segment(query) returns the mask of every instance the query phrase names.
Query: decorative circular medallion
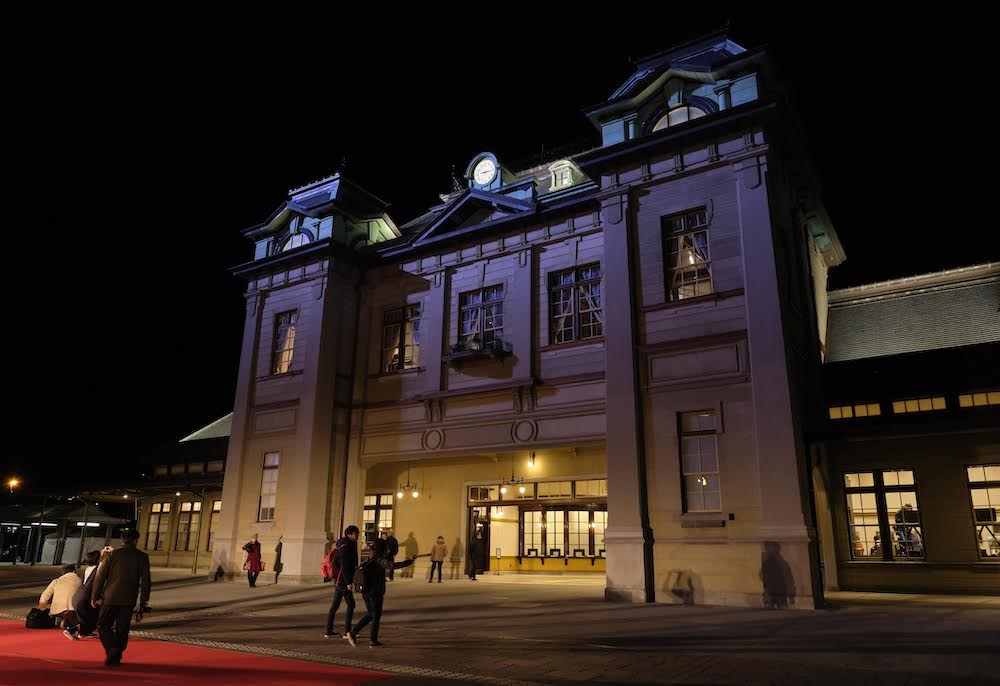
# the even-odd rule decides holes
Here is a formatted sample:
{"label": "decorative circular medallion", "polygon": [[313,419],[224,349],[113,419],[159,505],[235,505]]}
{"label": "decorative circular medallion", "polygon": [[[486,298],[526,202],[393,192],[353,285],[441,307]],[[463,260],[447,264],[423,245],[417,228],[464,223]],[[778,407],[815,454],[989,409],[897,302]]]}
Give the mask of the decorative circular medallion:
{"label": "decorative circular medallion", "polygon": [[443,444],[443,434],[438,430],[428,430],[423,437],[423,446],[425,450],[436,450]]}
{"label": "decorative circular medallion", "polygon": [[537,431],[537,427],[535,423],[531,421],[520,421],[514,424],[512,433],[515,440],[519,442],[527,442],[531,440],[535,437]]}

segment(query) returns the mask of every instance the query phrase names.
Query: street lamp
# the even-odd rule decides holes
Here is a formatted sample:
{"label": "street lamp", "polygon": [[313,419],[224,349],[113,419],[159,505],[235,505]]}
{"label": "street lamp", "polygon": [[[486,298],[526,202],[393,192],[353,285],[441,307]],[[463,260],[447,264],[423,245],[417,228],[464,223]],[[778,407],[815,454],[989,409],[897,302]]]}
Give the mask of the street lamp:
{"label": "street lamp", "polygon": [[7,482],[8,487],[11,494],[13,493],[14,488],[20,485],[20,481],[16,478],[10,478]]}

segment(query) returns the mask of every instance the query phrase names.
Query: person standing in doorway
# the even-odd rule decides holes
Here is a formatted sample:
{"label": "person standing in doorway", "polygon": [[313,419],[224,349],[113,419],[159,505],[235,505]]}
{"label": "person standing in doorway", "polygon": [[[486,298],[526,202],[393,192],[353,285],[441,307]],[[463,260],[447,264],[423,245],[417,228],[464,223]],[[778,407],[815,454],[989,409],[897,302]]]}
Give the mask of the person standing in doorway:
{"label": "person standing in doorway", "polygon": [[261,545],[258,539],[258,534],[254,533],[248,543],[244,545],[243,550],[245,554],[243,565],[243,569],[247,572],[248,581],[251,588],[255,587],[257,578],[263,568],[261,554]]}
{"label": "person standing in doorway", "polygon": [[386,532],[386,542],[388,550],[388,557],[389,561],[388,570],[388,578],[391,582],[394,577],[394,566],[390,563],[393,563],[399,551],[399,544],[392,529],[388,529]]}
{"label": "person standing in doorway", "polygon": [[469,571],[468,575],[470,580],[475,581],[477,580],[476,576],[483,552],[483,535],[481,530],[477,529],[473,538],[470,542],[468,548],[468,563]]}
{"label": "person standing in doorway", "polygon": [[357,567],[358,559],[357,542],[360,532],[359,527],[351,525],[344,530],[344,536],[337,541],[332,551],[333,555],[331,569],[328,573],[332,573],[331,579],[334,583],[334,596],[327,617],[324,638],[331,638],[341,636],[334,631],[334,621],[336,613],[342,601],[346,602],[345,636],[351,632],[353,615],[356,605],[353,593],[353,578]]}
{"label": "person standing in doorway", "polygon": [[443,562],[448,552],[447,545],[443,536],[438,536],[435,544],[432,549],[431,556],[431,568],[430,572],[429,583],[433,581],[435,568],[437,569],[438,579],[438,583],[441,583],[442,575]]}
{"label": "person standing in doorway", "polygon": [[138,597],[140,617],[145,610],[150,596],[150,569],[148,555],[135,547],[140,536],[137,529],[126,529],[122,535],[123,546],[109,554],[97,570],[91,597],[91,606],[96,608],[100,605],[98,616],[98,633],[106,653],[105,666],[120,666],[123,653],[126,648],[133,611]]}

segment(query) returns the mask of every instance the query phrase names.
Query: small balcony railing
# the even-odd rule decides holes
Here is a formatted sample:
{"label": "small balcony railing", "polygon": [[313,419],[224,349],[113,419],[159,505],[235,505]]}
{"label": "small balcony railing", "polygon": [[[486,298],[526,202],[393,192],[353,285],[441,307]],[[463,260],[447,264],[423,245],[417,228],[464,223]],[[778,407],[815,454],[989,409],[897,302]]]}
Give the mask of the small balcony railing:
{"label": "small balcony railing", "polygon": [[460,369],[461,363],[486,358],[492,358],[502,365],[505,359],[512,355],[512,346],[507,342],[497,339],[483,343],[476,338],[466,341],[462,341],[451,346],[448,353],[442,357],[442,362],[447,366],[453,369]]}

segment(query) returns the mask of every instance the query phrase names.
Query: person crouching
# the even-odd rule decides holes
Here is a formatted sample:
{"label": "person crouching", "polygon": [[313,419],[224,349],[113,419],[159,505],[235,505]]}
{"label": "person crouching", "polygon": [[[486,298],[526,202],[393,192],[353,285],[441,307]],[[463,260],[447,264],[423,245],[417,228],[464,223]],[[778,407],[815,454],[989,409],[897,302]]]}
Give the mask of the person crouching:
{"label": "person crouching", "polygon": [[[364,627],[371,623],[370,648],[378,648],[384,645],[377,640],[386,588],[386,572],[392,569],[400,569],[413,564],[416,555],[400,562],[395,562],[390,558],[388,543],[383,539],[375,539],[373,546],[372,557],[358,568],[359,574],[363,575],[362,594],[367,610],[366,614],[345,637],[355,648],[357,636]],[[359,585],[356,581],[355,586]]]}
{"label": "person crouching", "polygon": [[39,599],[38,608],[43,610],[49,608],[50,616],[61,618],[64,629],[63,635],[70,640],[78,640],[77,629],[80,623],[73,605],[73,595],[81,586],[81,581],[73,565],[67,565],[62,568],[62,575],[52,581],[41,595]]}

